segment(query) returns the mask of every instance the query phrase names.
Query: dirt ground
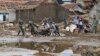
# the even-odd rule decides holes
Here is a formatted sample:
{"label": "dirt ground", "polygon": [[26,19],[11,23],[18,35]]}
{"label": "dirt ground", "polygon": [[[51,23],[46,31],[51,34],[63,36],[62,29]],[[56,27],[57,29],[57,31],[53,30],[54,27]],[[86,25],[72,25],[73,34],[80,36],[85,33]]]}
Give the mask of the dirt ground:
{"label": "dirt ground", "polygon": [[[95,51],[97,48],[99,52],[100,50],[100,33],[98,32],[97,34],[90,33],[84,34],[86,33],[74,33],[66,32],[65,30],[61,30],[61,36],[31,36],[30,33],[31,32],[27,32],[28,35],[24,36],[21,37],[26,38],[30,38],[34,41],[31,43],[20,43],[22,44],[18,47],[25,48],[34,49],[38,50],[45,49],[47,47],[50,47],[52,49],[44,52],[55,52],[53,53],[57,52],[58,53],[66,49],[69,49],[70,48],[74,50],[76,54],[77,53],[81,53],[82,50],[87,49],[91,47],[94,47],[92,48],[96,47]],[[0,36],[1,38],[6,37],[8,38],[14,36],[12,37],[16,36],[15,37],[20,37],[15,35],[17,35],[18,30],[14,30],[17,28],[13,27],[11,28],[0,28]],[[46,47],[45,47],[44,43],[45,44],[46,42]],[[39,53],[38,56],[40,56]],[[97,30],[99,31],[99,29]],[[55,47],[56,45],[56,49]],[[45,55],[44,53],[43,55]],[[37,44],[38,43],[40,44]]]}

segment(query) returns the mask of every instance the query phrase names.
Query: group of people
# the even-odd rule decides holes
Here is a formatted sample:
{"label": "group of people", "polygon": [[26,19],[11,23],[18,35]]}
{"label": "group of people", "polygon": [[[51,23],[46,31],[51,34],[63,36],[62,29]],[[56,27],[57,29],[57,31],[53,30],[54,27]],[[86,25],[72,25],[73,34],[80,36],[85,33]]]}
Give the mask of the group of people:
{"label": "group of people", "polygon": [[72,24],[76,25],[76,29],[77,27],[79,34],[81,32],[85,32],[86,33],[91,32],[96,33],[97,31],[98,19],[97,21],[96,15],[93,16],[93,20],[91,25],[88,20],[85,20],[81,17],[77,15],[75,15],[72,20]]}
{"label": "group of people", "polygon": [[76,15],[77,16],[74,16],[72,20],[72,24],[75,24],[79,30],[80,33],[83,29],[83,19],[80,17]]}
{"label": "group of people", "polygon": [[[30,28],[29,29],[31,33],[31,35],[39,35],[52,36],[60,36],[59,29],[58,25],[54,22],[53,23],[52,18],[46,18],[46,17],[42,20],[42,24],[39,26],[36,25],[33,21],[29,21],[28,26],[26,28]],[[18,34],[19,36],[22,31],[22,35],[25,36],[25,28],[24,29],[23,26],[24,25],[22,20],[19,20],[19,30],[17,36]],[[40,27],[41,26],[43,27]],[[41,28],[41,29],[40,30],[40,28]]]}
{"label": "group of people", "polygon": [[[29,21],[28,26],[29,29],[31,33],[31,35],[39,35],[52,36],[60,36],[59,28],[57,24],[54,22],[53,22],[52,18],[46,18],[46,17],[42,20],[42,24],[39,26],[36,25],[33,21]],[[93,21],[91,25],[88,20],[85,20],[81,17],[77,15],[75,15],[72,20],[71,24],[73,24],[68,28],[67,26],[66,29],[73,29],[72,32],[74,32],[74,30],[78,29],[79,34],[81,32],[89,33],[90,32],[96,33],[97,31],[98,20],[97,19],[95,14],[93,17]],[[19,27],[18,36],[22,31],[22,35],[25,35],[25,29],[23,27],[23,21],[21,20],[19,20]],[[43,27],[40,27],[41,26]]]}
{"label": "group of people", "polygon": [[60,36],[59,29],[58,25],[54,22],[53,22],[52,18],[43,18],[45,19],[41,22],[44,24],[42,24],[44,29],[49,29],[51,33],[49,34],[52,36],[56,36],[54,35]]}

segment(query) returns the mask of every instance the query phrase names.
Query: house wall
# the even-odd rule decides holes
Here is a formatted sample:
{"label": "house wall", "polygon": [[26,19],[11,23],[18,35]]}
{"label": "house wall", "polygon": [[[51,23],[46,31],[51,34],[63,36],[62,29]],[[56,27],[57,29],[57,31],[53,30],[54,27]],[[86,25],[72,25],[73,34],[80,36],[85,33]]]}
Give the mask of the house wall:
{"label": "house wall", "polygon": [[[42,21],[44,17],[49,17],[53,18],[53,21],[57,22],[61,22],[63,17],[65,16],[65,9],[59,5],[54,3],[44,3],[39,6],[35,8],[35,12],[33,9],[25,10],[27,9],[22,10],[16,10],[16,18],[18,19],[19,18],[19,13],[21,17],[20,18],[24,20],[24,22],[28,22],[28,20],[33,20],[35,22],[41,22]],[[18,12],[20,11],[20,13]],[[18,21],[19,20],[17,20],[17,21]]]}
{"label": "house wall", "polygon": [[21,19],[25,22],[27,22],[28,21],[30,16],[27,16],[32,13],[34,13],[30,11],[32,10],[28,10],[26,9],[24,10],[16,10],[16,17],[17,21],[16,19],[17,22],[20,18]]}
{"label": "house wall", "polygon": [[[10,11],[4,10],[0,10],[0,13],[8,13],[8,18],[9,22],[12,22],[16,20],[16,15],[15,10],[11,9],[8,10]],[[4,22],[2,21],[1,19],[0,23]]]}
{"label": "house wall", "polygon": [[56,13],[55,6],[56,5],[52,4],[47,3],[49,4],[45,3],[43,4],[42,4],[36,8],[35,17],[36,21],[35,19],[36,22],[37,20],[40,21],[45,17],[52,17],[54,21],[56,17]]}

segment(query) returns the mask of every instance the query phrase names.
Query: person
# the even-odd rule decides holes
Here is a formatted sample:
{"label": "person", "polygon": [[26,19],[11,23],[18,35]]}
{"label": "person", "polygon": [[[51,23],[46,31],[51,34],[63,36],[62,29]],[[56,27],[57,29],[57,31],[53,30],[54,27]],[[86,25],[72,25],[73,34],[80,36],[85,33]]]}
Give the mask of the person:
{"label": "person", "polygon": [[47,22],[47,18],[45,16],[44,19],[42,21],[43,24]]}
{"label": "person", "polygon": [[51,35],[53,36],[57,35],[60,36],[59,29],[59,27],[53,22],[52,21],[51,28]]}
{"label": "person", "polygon": [[37,24],[36,26],[32,21],[29,21],[28,27],[30,28],[31,34],[31,35],[36,34],[37,34],[35,27],[38,28]]}
{"label": "person", "polygon": [[94,33],[98,32],[97,31],[98,20],[96,19],[96,15],[94,15],[92,26],[92,32]]}
{"label": "person", "polygon": [[47,18],[45,17],[42,22],[42,27],[43,25],[44,30],[48,30],[50,27],[51,21],[52,23],[51,18]]}
{"label": "person", "polygon": [[51,25],[51,36],[55,36],[56,27],[55,26],[54,21]]}
{"label": "person", "polygon": [[79,31],[77,32],[81,32],[83,29],[83,21],[81,17],[79,20]]}
{"label": "person", "polygon": [[22,20],[19,20],[18,25],[19,23],[19,30],[17,36],[22,32],[22,35],[25,36],[25,33]]}
{"label": "person", "polygon": [[42,24],[44,29],[46,30],[50,28],[50,27],[49,23],[45,22]]}
{"label": "person", "polygon": [[56,29],[56,35],[60,36],[59,27],[58,25],[55,25]]}
{"label": "person", "polygon": [[72,24],[74,24],[78,27],[76,28],[79,28],[79,16],[76,15],[73,17]]}
{"label": "person", "polygon": [[47,23],[50,24],[53,22],[51,17],[47,18]]}
{"label": "person", "polygon": [[68,20],[64,17],[63,19],[64,23],[64,30],[67,26],[67,21],[65,20]]}
{"label": "person", "polygon": [[45,17],[42,21],[42,24],[43,28],[41,30],[41,34],[40,32],[41,35],[50,36],[50,20],[52,19],[48,18]]}

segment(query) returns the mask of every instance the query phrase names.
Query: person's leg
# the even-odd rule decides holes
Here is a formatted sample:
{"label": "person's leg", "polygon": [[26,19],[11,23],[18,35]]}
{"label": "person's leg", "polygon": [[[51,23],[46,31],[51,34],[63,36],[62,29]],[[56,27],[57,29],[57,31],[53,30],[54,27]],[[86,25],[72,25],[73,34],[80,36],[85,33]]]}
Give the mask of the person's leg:
{"label": "person's leg", "polygon": [[95,26],[93,26],[92,31],[94,34],[96,31],[96,30]]}
{"label": "person's leg", "polygon": [[19,30],[17,35],[18,37],[21,31]]}
{"label": "person's leg", "polygon": [[51,29],[51,36],[55,36],[55,34],[54,29]]}
{"label": "person's leg", "polygon": [[67,25],[66,19],[64,22],[64,29],[66,29]]}
{"label": "person's leg", "polygon": [[33,35],[32,28],[31,30],[31,35]]}
{"label": "person's leg", "polygon": [[57,31],[57,35],[60,36],[59,27],[58,26],[56,27]]}
{"label": "person's leg", "polygon": [[21,31],[23,36],[25,36],[25,32],[23,28],[21,26]]}
{"label": "person's leg", "polygon": [[60,36],[59,30],[57,33],[58,36]]}
{"label": "person's leg", "polygon": [[76,24],[77,28],[80,28],[80,25]]}
{"label": "person's leg", "polygon": [[57,36],[60,36],[58,28],[55,32],[56,37]]}
{"label": "person's leg", "polygon": [[25,32],[23,28],[22,35],[25,36]]}
{"label": "person's leg", "polygon": [[95,33],[97,33],[97,26],[95,26]]}
{"label": "person's leg", "polygon": [[81,26],[81,31],[82,33],[84,28],[82,24]]}
{"label": "person's leg", "polygon": [[35,31],[36,30],[32,28],[31,31],[31,35],[35,35],[35,37],[38,33],[39,32]]}
{"label": "person's leg", "polygon": [[80,33],[81,29],[81,25],[79,25],[78,28],[79,28],[78,33]]}

